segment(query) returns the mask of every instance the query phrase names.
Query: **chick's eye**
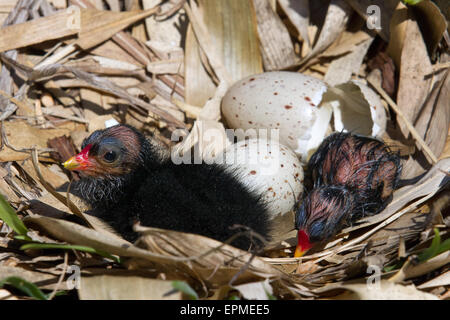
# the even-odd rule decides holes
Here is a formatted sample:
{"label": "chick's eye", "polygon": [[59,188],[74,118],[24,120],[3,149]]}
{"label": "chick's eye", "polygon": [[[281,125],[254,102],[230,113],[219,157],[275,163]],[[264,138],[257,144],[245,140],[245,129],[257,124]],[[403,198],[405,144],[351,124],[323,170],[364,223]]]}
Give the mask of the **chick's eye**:
{"label": "chick's eye", "polygon": [[104,154],[103,158],[105,161],[110,163],[115,161],[117,157],[117,156],[116,152],[111,150],[112,151],[108,151]]}

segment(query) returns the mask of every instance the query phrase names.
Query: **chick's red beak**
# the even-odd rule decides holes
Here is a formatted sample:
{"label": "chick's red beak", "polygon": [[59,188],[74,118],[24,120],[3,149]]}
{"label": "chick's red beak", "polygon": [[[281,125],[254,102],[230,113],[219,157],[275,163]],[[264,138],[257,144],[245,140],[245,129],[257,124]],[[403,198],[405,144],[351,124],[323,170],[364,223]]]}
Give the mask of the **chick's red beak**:
{"label": "chick's red beak", "polygon": [[304,230],[299,230],[298,233],[298,242],[294,255],[294,257],[302,257],[312,246],[312,244],[310,242],[309,237]]}
{"label": "chick's red beak", "polygon": [[71,171],[76,170],[80,171],[85,170],[90,166],[89,155],[89,151],[93,145],[89,144],[77,155],[72,157],[65,162],[64,161],[63,165],[66,169],[71,170]]}

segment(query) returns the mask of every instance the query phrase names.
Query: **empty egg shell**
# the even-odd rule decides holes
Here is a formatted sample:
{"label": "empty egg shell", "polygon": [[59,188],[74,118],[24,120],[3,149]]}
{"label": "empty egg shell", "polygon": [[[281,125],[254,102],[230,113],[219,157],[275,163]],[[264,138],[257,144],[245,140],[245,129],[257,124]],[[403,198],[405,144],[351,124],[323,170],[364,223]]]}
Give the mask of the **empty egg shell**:
{"label": "empty egg shell", "polygon": [[296,156],[289,148],[274,141],[262,139],[255,138],[240,141],[227,148],[221,156],[222,161],[226,164],[227,170],[237,175],[240,181],[256,194],[262,194],[264,199],[267,203],[271,217],[274,218],[292,210],[295,204],[301,196],[303,189],[303,170],[301,164]]}
{"label": "empty egg shell", "polygon": [[[386,112],[380,98],[375,92],[362,82],[357,80],[353,80],[347,83],[338,85],[330,90],[333,91],[337,88],[341,89],[347,97],[353,96],[354,99],[340,99],[339,103],[332,102],[334,121],[334,130],[340,132],[352,132],[367,136],[380,137],[385,133],[387,119]],[[351,87],[355,85],[361,90],[363,100],[358,99],[361,94]]]}
{"label": "empty egg shell", "polygon": [[384,107],[378,94],[361,81],[353,80],[351,81],[355,84],[358,85],[365,98],[369,104],[372,118],[374,124],[372,128],[372,132],[371,135],[375,137],[381,137],[385,133],[386,129],[387,118],[386,111]]}

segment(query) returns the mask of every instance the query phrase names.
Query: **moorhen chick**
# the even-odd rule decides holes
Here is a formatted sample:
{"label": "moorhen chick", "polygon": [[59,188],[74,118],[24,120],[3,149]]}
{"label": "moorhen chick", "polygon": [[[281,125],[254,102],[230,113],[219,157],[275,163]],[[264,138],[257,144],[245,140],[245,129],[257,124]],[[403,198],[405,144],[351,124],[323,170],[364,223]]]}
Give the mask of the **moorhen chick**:
{"label": "moorhen chick", "polygon": [[[106,129],[96,131],[83,141],[81,152],[64,163],[66,169],[80,171],[81,178],[75,185],[75,189],[79,194],[92,208],[90,212],[109,224],[128,241],[135,241],[139,235],[133,231],[133,223],[138,222],[142,225],[204,235],[221,241],[225,241],[242,230],[236,230],[233,226],[245,226],[266,238],[269,232],[268,213],[267,206],[262,200],[262,196],[254,193],[240,181],[238,172],[232,173],[223,166],[215,164],[174,164],[169,157],[161,157],[159,149],[134,128],[128,125],[117,125]],[[230,243],[244,250],[249,249],[256,240],[246,236],[240,236]]]}
{"label": "moorhen chick", "polygon": [[333,133],[324,140],[308,162],[308,167],[314,183],[314,188],[305,198],[296,212],[296,228],[298,232],[298,243],[295,256],[300,257],[315,243],[329,240],[346,226],[362,217],[379,213],[387,204],[398,184],[402,167],[399,155],[391,151],[385,143],[376,139],[348,133]]}

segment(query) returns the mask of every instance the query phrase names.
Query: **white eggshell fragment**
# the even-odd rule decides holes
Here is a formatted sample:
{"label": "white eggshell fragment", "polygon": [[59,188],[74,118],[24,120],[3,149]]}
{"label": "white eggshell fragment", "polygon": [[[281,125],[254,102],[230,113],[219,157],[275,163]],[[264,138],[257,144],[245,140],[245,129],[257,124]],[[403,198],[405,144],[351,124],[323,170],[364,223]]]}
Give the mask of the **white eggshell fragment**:
{"label": "white eggshell fragment", "polygon": [[328,100],[333,109],[334,129],[336,131],[352,132],[367,136],[381,137],[385,132],[387,119],[386,112],[378,95],[361,81],[353,80],[346,83],[340,84],[334,87],[330,87],[328,92],[324,95],[324,100]]}
{"label": "white eggshell fragment", "polygon": [[361,81],[353,80],[351,81],[358,86],[369,104],[372,118],[373,122],[372,132],[371,136],[380,137],[385,133],[386,129],[387,118],[386,111],[378,94]]}
{"label": "white eggshell fragment", "polygon": [[327,90],[326,84],[320,80],[297,72],[268,72],[248,77],[234,84],[225,95],[222,102],[222,112],[228,126],[232,128],[251,129],[257,129],[259,137],[274,139],[274,134],[269,133],[265,135],[264,130],[258,129],[279,129],[279,142],[289,147],[305,161],[311,153],[323,140],[331,118],[331,108],[321,106],[322,96]]}
{"label": "white eggshell fragment", "polygon": [[292,210],[295,204],[300,198],[303,191],[303,170],[301,164],[295,154],[287,147],[271,140],[254,138],[237,142],[226,149],[217,159],[221,159],[228,171],[237,175],[240,181],[256,194],[261,194],[266,202],[268,206],[270,217],[274,218]]}

